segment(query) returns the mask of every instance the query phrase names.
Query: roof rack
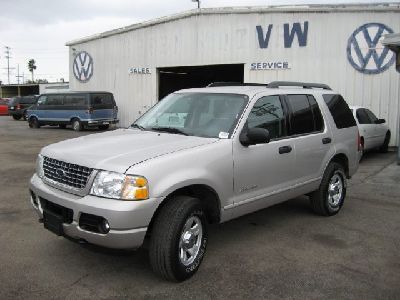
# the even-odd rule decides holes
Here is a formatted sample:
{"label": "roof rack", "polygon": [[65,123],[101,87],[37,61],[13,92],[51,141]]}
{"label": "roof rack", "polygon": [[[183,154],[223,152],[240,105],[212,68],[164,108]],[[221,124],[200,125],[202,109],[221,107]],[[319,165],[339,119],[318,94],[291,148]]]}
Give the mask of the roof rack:
{"label": "roof rack", "polygon": [[216,87],[233,86],[268,86],[267,84],[259,83],[250,83],[232,82],[213,82],[206,86],[209,87]]}
{"label": "roof rack", "polygon": [[267,84],[268,89],[269,88],[278,88],[282,86],[288,86],[297,87],[301,87],[306,89],[317,88],[329,90],[331,90],[331,88],[327,85],[326,84],[314,83],[294,82],[288,81],[274,81]]}

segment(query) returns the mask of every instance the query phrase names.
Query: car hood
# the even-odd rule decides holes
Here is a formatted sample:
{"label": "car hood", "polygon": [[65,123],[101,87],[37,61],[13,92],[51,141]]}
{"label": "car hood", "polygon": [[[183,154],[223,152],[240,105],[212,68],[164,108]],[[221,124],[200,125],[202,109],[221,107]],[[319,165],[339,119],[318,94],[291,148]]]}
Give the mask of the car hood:
{"label": "car hood", "polygon": [[88,167],[96,169],[112,171],[123,173],[129,168],[134,165],[152,158],[187,149],[219,141],[215,138],[205,138],[166,133],[147,131],[143,131],[135,129],[120,129],[118,130],[85,136],[67,140],[50,145],[42,149],[42,155],[66,162]]}

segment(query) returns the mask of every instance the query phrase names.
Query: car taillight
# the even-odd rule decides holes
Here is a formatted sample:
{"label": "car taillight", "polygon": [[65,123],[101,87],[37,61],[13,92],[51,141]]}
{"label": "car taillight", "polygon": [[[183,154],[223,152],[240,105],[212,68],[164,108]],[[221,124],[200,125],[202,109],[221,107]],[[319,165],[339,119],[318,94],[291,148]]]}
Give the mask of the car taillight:
{"label": "car taillight", "polygon": [[17,110],[21,109],[21,105],[19,104],[17,104],[16,109],[19,109]]}

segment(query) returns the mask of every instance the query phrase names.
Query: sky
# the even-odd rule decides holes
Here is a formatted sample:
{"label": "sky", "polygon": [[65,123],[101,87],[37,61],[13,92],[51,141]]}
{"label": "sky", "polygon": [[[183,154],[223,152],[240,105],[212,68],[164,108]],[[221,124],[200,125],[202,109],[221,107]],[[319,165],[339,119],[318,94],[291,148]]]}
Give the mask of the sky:
{"label": "sky", "polygon": [[[46,79],[50,82],[60,81],[62,77],[67,82],[69,78],[68,69],[68,49],[65,45],[66,42],[94,34],[148,20],[197,8],[197,3],[189,0],[56,0],[0,0],[0,80],[4,85],[8,83],[6,46],[10,47],[10,83],[31,79],[31,75],[27,67],[28,59],[35,59],[37,67],[35,71],[34,79]],[[339,0],[268,0],[203,0],[200,5],[205,8],[212,7],[287,5],[288,4],[312,4],[353,3],[357,1]],[[357,3],[368,3],[377,2],[377,0],[362,0]],[[400,2],[395,0],[386,2]]]}

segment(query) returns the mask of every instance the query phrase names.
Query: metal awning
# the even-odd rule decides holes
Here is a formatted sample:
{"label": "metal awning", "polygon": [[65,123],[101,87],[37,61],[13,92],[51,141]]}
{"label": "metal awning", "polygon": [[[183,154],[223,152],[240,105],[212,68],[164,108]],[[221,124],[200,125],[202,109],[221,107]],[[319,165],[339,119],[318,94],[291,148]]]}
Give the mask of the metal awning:
{"label": "metal awning", "polygon": [[396,52],[399,52],[400,50],[400,33],[392,33],[394,34],[389,34],[385,35],[382,41],[382,44],[387,47]]}

